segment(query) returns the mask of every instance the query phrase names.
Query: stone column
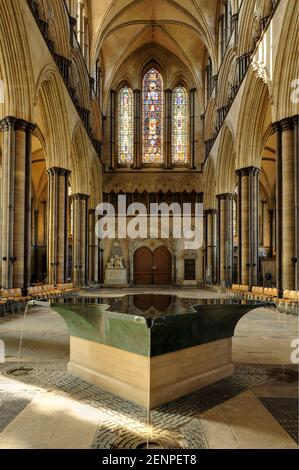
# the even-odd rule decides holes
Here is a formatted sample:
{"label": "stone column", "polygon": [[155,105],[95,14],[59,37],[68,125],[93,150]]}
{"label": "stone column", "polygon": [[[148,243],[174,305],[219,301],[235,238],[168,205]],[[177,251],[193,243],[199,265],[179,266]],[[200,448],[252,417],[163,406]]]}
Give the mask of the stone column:
{"label": "stone column", "polygon": [[273,127],[276,132],[277,143],[276,208],[276,236],[277,270],[277,286],[281,295],[284,290],[293,290],[299,286],[298,272],[299,268],[298,264],[299,260],[298,256],[299,252],[298,237],[299,232],[298,221],[298,151],[298,115],[273,124]]}
{"label": "stone column", "polygon": [[74,284],[77,286],[86,286],[88,278],[88,202],[89,196],[84,194],[72,194],[73,208],[73,268]]}
{"label": "stone column", "polygon": [[196,137],[195,128],[196,120],[195,103],[196,89],[191,89],[190,92],[190,167],[191,169],[195,169],[195,153]]}
{"label": "stone column", "polygon": [[79,29],[78,40],[82,50],[83,52],[84,46],[84,3],[81,1],[80,0],[78,6],[79,10],[78,15],[79,25]]}
{"label": "stone column", "polygon": [[95,233],[96,225],[98,219],[98,215],[96,215],[96,210],[91,208],[88,212],[89,216],[89,235],[88,239],[89,243],[89,256],[88,269],[89,273],[88,278],[89,282],[96,284],[100,283],[99,282],[99,240]]}
{"label": "stone column", "polygon": [[134,92],[134,168],[137,169],[141,168],[142,164],[142,148],[141,127],[141,113],[142,109],[141,104],[141,92],[139,89],[135,89]]}
{"label": "stone column", "polygon": [[2,191],[2,230],[1,234],[2,250],[2,285],[8,288],[24,288],[28,286],[30,281],[30,257],[31,235],[31,179],[32,133],[35,128],[34,124],[12,117],[7,117],[0,122],[0,128],[2,132],[3,151],[2,152],[2,176],[3,180]]}
{"label": "stone column", "polygon": [[68,220],[69,212],[68,207],[69,199],[68,195],[70,171],[62,168],[54,167],[47,170],[48,178],[48,281],[50,284],[65,283],[68,279]]}
{"label": "stone column", "polygon": [[272,125],[276,133],[276,212],[275,216],[276,222],[276,238],[275,242],[276,258],[276,271],[277,287],[280,294],[283,292],[282,277],[282,130],[279,122]]}
{"label": "stone column", "polygon": [[299,132],[298,119],[298,115],[293,117],[294,123],[294,146],[295,156],[294,154],[295,160],[295,239],[296,243],[295,248],[295,256],[297,261],[295,268],[295,289],[299,292]]}
{"label": "stone column", "polygon": [[218,270],[217,275],[218,282],[223,285],[232,284],[233,266],[233,205],[234,195],[232,194],[226,193],[224,194],[217,195],[218,205],[218,218],[217,237],[218,241],[217,245],[218,255],[218,261],[217,266]]}
{"label": "stone column", "polygon": [[239,180],[238,207],[239,248],[238,260],[239,264],[239,283],[252,286],[258,284],[259,277],[258,268],[259,258],[258,254],[259,246],[259,239],[258,235],[259,231],[259,178],[260,170],[255,167],[248,167],[236,171]]}
{"label": "stone column", "polygon": [[282,226],[282,285],[283,289],[291,290],[295,289],[295,278],[297,259],[296,260],[295,237],[295,160],[294,123],[292,118],[281,121],[281,129],[282,133],[281,137],[282,149],[282,219],[280,222]]}
{"label": "stone column", "polygon": [[237,13],[232,16],[233,29],[234,39],[234,45],[237,46],[238,44],[238,32],[239,14]]}
{"label": "stone column", "polygon": [[166,91],[165,89],[165,167],[168,169],[172,168],[172,98],[173,92],[171,89],[167,89]]}
{"label": "stone column", "polygon": [[111,90],[110,95],[110,151],[109,149],[110,157],[110,162],[109,169],[111,170],[113,169],[115,165],[116,153],[115,141],[116,131],[115,121],[116,109],[116,92],[115,90]]}
{"label": "stone column", "polygon": [[206,282],[212,283],[216,283],[216,271],[215,267],[216,263],[216,209],[208,209],[204,211],[205,219],[205,233],[206,249],[205,260],[206,258],[205,267],[205,278]]}
{"label": "stone column", "polygon": [[269,209],[269,224],[270,228],[269,235],[269,258],[273,258],[274,245],[273,241],[274,227],[274,211],[273,209]]}

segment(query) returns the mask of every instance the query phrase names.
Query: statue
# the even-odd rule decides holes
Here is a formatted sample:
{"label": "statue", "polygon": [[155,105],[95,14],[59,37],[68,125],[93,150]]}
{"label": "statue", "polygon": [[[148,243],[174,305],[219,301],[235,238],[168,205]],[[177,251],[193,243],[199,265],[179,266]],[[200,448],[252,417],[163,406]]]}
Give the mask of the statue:
{"label": "statue", "polygon": [[107,269],[124,269],[124,265],[123,263],[124,257],[122,256],[117,255],[113,258],[110,258],[110,259],[107,265]]}
{"label": "statue", "polygon": [[107,264],[107,268],[105,274],[104,284],[114,286],[116,285],[121,286],[127,286],[128,283],[127,278],[127,270],[124,265],[124,257],[122,256],[116,255],[110,258]]}
{"label": "statue", "polygon": [[123,261],[124,257],[122,256],[120,256],[116,255],[114,263],[115,268],[118,269],[124,269]]}

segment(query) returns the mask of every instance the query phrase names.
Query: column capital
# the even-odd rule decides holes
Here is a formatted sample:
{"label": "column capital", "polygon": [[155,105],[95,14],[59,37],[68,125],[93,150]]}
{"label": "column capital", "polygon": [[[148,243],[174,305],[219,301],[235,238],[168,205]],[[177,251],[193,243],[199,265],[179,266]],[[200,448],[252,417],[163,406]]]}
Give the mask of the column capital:
{"label": "column capital", "polygon": [[204,210],[204,215],[215,215],[217,213],[216,209],[208,209]]}
{"label": "column capital", "polygon": [[172,94],[173,92],[173,90],[169,88],[167,89],[165,89],[165,93],[168,94]]}
{"label": "column capital", "polygon": [[36,126],[36,125],[30,122],[12,116],[8,116],[6,117],[0,121],[0,129],[4,131],[9,129],[7,128],[12,127],[16,130],[20,130],[26,132],[31,132],[31,133],[35,130]]}
{"label": "column capital", "polygon": [[235,197],[235,195],[231,193],[224,193],[216,195],[216,198],[219,200],[233,200]]}
{"label": "column capital", "polygon": [[92,208],[94,209],[89,209],[88,211],[89,215],[96,215],[96,209]]}
{"label": "column capital", "polygon": [[296,116],[295,114],[292,118],[295,125],[297,124],[298,126],[299,115],[297,114]]}
{"label": "column capital", "polygon": [[195,94],[197,90],[194,86],[193,88],[190,89],[190,93],[193,94]]}
{"label": "column capital", "polygon": [[69,17],[70,25],[75,27],[77,23],[77,19],[71,16]]}
{"label": "column capital", "polygon": [[90,195],[79,193],[77,193],[72,195],[69,197],[73,200],[79,200],[83,201],[85,200],[87,201],[90,197]]}
{"label": "column capital", "polygon": [[137,88],[133,90],[133,93],[136,94],[141,94],[141,90]]}
{"label": "column capital", "polygon": [[260,169],[256,167],[252,166],[251,167],[247,167],[236,170],[236,172],[235,172],[237,176],[248,176],[251,174],[255,175],[253,176],[258,176],[260,173]]}
{"label": "column capital", "polygon": [[294,128],[294,119],[291,117],[287,117],[289,118],[285,118],[280,121],[281,127],[282,132],[295,129]]}
{"label": "column capital", "polygon": [[71,174],[71,171],[67,169],[58,167],[53,167],[46,170],[46,171],[48,175],[52,175],[57,174],[62,176],[66,176]]}
{"label": "column capital", "polygon": [[272,123],[272,127],[275,132],[281,131],[281,125],[280,121],[276,121],[278,122]]}

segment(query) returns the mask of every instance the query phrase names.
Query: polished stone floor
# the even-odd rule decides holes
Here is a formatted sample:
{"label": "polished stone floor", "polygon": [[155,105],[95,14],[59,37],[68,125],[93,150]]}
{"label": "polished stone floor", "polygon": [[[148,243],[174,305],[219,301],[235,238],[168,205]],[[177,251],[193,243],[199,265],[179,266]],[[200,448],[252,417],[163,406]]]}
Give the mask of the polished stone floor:
{"label": "polished stone floor", "polygon": [[[298,440],[297,369],[291,361],[291,342],[298,337],[298,317],[269,309],[259,309],[247,315],[239,322],[233,344],[233,358],[236,368],[234,376],[153,411],[150,418],[150,427],[144,410],[67,374],[66,365],[69,358],[69,347],[68,332],[63,320],[53,311],[34,307],[25,320],[18,314],[0,319],[0,339],[4,340],[6,347],[6,363],[0,366],[0,448],[128,448],[145,447],[149,438],[152,447],[165,448],[296,448]],[[225,295],[206,290],[190,289],[172,289],[171,294],[189,298],[217,297]],[[24,336],[21,360],[23,365],[31,369],[26,376],[15,376],[9,373],[18,364],[18,349],[20,334],[24,326]],[[125,295],[126,291],[101,291],[101,296],[112,296]],[[87,294],[98,296],[99,291]]]}

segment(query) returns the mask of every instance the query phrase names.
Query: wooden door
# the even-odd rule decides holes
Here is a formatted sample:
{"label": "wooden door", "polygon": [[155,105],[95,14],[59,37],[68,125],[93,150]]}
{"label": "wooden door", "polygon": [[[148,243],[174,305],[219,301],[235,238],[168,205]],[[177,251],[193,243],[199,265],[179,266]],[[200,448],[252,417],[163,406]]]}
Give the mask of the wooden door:
{"label": "wooden door", "polygon": [[154,251],[153,256],[153,264],[152,268],[153,272],[153,284],[171,284],[172,278],[172,262],[171,255],[168,249],[164,246],[160,246]]}
{"label": "wooden door", "polygon": [[153,255],[150,249],[146,247],[142,247],[137,249],[134,255],[134,284],[152,284],[152,275]]}

